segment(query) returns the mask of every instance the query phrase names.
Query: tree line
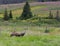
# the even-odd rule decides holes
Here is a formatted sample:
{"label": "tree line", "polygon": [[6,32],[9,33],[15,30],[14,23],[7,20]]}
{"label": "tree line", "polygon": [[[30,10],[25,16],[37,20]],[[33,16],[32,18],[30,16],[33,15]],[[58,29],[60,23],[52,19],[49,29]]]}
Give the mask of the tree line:
{"label": "tree line", "polygon": [[[30,6],[28,2],[26,2],[26,4],[24,6],[22,14],[17,18],[21,20],[26,20],[34,17],[31,11]],[[12,10],[10,10],[9,15],[6,8],[4,14],[3,19],[7,21],[8,20],[14,19],[13,18]],[[57,9],[56,16],[57,17],[54,17],[51,11],[50,9],[48,19],[55,19],[60,20],[59,13],[59,11]]]}
{"label": "tree line", "polygon": [[[23,11],[21,15],[18,19],[23,20],[25,20],[31,18],[33,16],[31,11],[30,6],[28,2],[26,2],[25,7],[24,5]],[[13,18],[12,12],[11,9],[9,15],[6,8],[5,10],[3,19],[6,20],[14,19]]]}
{"label": "tree line", "polygon": [[0,0],[0,4],[9,4],[18,3],[27,2],[25,1],[34,2],[41,2],[52,1],[60,1],[60,0]]}
{"label": "tree line", "polygon": [[59,10],[57,10],[55,18],[53,15],[50,9],[49,16],[49,17],[47,18],[52,19],[60,20]]}

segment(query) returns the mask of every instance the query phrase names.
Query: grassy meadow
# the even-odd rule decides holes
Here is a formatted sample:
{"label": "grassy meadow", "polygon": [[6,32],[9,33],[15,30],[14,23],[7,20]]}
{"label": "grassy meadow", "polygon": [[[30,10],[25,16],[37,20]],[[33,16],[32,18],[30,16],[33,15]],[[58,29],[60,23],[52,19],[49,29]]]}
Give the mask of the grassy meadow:
{"label": "grassy meadow", "polygon": [[[50,9],[51,10],[55,18],[56,14],[56,12],[58,9],[60,13],[60,2],[43,2],[45,3],[38,2],[34,2],[36,3],[30,3],[31,7],[31,10],[34,16],[33,18],[26,20],[21,21],[23,20],[16,20],[16,17],[19,17],[21,14],[23,10],[22,9],[24,5],[24,3],[20,4],[12,4],[4,5],[0,5],[0,46],[60,46],[60,21],[58,21],[55,19],[44,19],[44,17],[48,17],[49,13]],[[2,18],[4,14],[4,8],[7,8],[8,10],[8,14],[10,9],[11,10],[12,10],[13,15],[14,19],[12,20],[6,21],[2,20]],[[26,31],[26,32],[25,36],[21,37],[10,37],[11,32],[13,32],[14,31],[18,32],[22,32]],[[46,28],[47,26],[47,30],[48,28],[49,33],[45,33]],[[40,19],[40,17],[43,19],[38,20],[38,16]]]}

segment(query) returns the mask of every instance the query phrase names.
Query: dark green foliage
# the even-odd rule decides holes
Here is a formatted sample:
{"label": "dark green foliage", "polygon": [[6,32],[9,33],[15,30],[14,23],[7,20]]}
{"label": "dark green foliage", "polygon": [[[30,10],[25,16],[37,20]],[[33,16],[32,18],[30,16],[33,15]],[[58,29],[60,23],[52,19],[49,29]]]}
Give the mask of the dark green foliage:
{"label": "dark green foliage", "polygon": [[[0,0],[0,4],[8,4],[19,3],[26,2],[27,0]],[[60,1],[60,0],[28,0],[30,2],[38,2],[36,1],[40,2],[49,1]]]}
{"label": "dark green foliage", "polygon": [[60,19],[59,15],[59,11],[57,9],[56,15],[56,19],[59,20]]}
{"label": "dark green foliage", "polygon": [[53,15],[50,10],[49,15],[49,19],[53,19]]}
{"label": "dark green foliage", "polygon": [[8,19],[9,21],[9,18],[8,13],[6,8],[5,11],[3,19],[7,21]]}
{"label": "dark green foliage", "polygon": [[31,11],[30,6],[28,2],[27,1],[23,9],[22,15],[20,17],[21,20],[25,20],[31,18],[33,16]]}
{"label": "dark green foliage", "polygon": [[45,33],[49,33],[49,30],[47,28],[46,26]]}
{"label": "dark green foliage", "polygon": [[12,11],[10,9],[9,18],[12,19],[13,18],[12,13]]}
{"label": "dark green foliage", "polygon": [[44,0],[41,1],[44,2]]}
{"label": "dark green foliage", "polygon": [[41,19],[43,18],[39,17],[38,18],[38,22],[42,23],[41,22]]}

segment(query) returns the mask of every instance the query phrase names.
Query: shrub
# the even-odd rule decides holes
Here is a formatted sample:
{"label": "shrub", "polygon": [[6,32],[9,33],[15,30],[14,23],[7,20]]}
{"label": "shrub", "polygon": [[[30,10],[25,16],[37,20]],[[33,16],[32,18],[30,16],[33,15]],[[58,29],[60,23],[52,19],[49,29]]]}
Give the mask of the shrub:
{"label": "shrub", "polygon": [[49,33],[49,30],[47,28],[46,26],[45,33]]}

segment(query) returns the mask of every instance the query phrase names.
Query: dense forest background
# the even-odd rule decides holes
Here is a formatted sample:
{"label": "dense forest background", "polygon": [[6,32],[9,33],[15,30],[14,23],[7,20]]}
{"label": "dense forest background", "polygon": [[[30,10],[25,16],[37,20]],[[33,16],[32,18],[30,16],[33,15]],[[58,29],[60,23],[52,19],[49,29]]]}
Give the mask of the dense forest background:
{"label": "dense forest background", "polygon": [[[27,0],[0,0],[0,4],[6,4],[17,3],[21,3],[26,1]],[[33,2],[40,2],[51,1],[60,1],[58,0],[29,0],[27,1]]]}

